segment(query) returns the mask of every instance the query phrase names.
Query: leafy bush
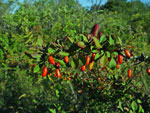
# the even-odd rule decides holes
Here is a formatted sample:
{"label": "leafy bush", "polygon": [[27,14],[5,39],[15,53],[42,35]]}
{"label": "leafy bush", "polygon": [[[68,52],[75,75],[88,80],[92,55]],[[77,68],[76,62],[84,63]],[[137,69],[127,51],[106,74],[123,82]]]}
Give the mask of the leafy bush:
{"label": "leafy bush", "polygon": [[[106,5],[108,8],[94,6],[95,8],[88,10],[84,8],[77,2],[73,0],[68,1],[62,0],[57,2],[52,0],[43,1],[27,2],[21,3],[17,2],[3,3],[8,6],[7,12],[2,13],[0,23],[0,48],[0,112],[12,113],[13,112],[19,112],[23,113],[30,112],[42,113],[55,112],[65,113],[72,112],[112,112],[149,112],[150,104],[150,97],[149,95],[150,89],[149,85],[150,77],[146,71],[149,67],[150,58],[149,57],[149,32],[148,21],[149,19],[148,6],[140,5],[138,7],[144,7],[142,11],[146,11],[143,13],[134,11],[132,12],[133,16],[129,19],[131,14],[130,9],[130,3],[124,2],[125,4],[118,8],[115,5],[110,12],[108,3]],[[42,72],[45,65],[48,69],[48,72],[46,73],[46,77],[42,77]],[[20,7],[13,13],[9,10],[10,9],[17,4]],[[55,65],[52,65],[49,61],[50,54],[55,59]],[[118,64],[118,55],[123,55],[123,63]],[[124,8],[127,6],[129,7],[126,13],[119,8]],[[90,62],[86,64],[86,56],[90,56]],[[126,55],[125,50],[129,50],[131,57]],[[69,62],[64,61],[64,56],[68,56]],[[132,72],[131,76],[127,73],[130,68]],[[95,23],[97,27],[91,29]],[[6,7],[2,7],[3,11]],[[125,13],[128,16],[124,16]]]}

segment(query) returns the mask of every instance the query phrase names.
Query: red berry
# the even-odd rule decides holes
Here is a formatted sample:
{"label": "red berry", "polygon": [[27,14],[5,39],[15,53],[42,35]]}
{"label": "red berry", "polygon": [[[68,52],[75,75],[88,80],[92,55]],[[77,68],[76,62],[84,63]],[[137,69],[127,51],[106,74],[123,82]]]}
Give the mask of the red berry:
{"label": "red berry", "polygon": [[70,76],[69,78],[68,76],[68,80],[71,80]]}
{"label": "red berry", "polygon": [[132,70],[130,69],[128,69],[128,77],[130,78],[132,74]]}
{"label": "red berry", "polygon": [[68,56],[65,56],[64,58],[64,62],[67,63],[69,62],[69,60]]}
{"label": "red berry", "polygon": [[52,73],[47,74],[51,76],[52,76]]}
{"label": "red berry", "polygon": [[150,69],[149,68],[146,70],[148,75],[150,75]]}
{"label": "red berry", "polygon": [[115,68],[119,69],[119,62],[117,62],[117,67]]}
{"label": "red berry", "polygon": [[105,67],[103,67],[102,69],[104,72],[105,68]]}
{"label": "red berry", "polygon": [[87,66],[81,66],[81,71],[85,71],[86,67]]}
{"label": "red berry", "polygon": [[131,54],[126,48],[125,53],[127,57],[131,57]]}
{"label": "red berry", "polygon": [[89,65],[90,61],[90,56],[87,56],[86,59],[86,65]]}
{"label": "red berry", "polygon": [[43,69],[42,76],[45,77],[47,75],[48,71],[47,67],[44,67]]}
{"label": "red berry", "polygon": [[59,79],[61,77],[60,70],[58,69],[56,69],[56,75]]}
{"label": "red berry", "polygon": [[123,58],[123,56],[122,55],[118,55],[118,60],[119,64],[122,64]]}
{"label": "red berry", "polygon": [[100,85],[99,88],[100,92],[102,89],[102,87]]}
{"label": "red berry", "polygon": [[92,59],[94,62],[95,58],[96,53],[92,53]]}
{"label": "red berry", "polygon": [[55,59],[54,61],[53,56],[49,56],[49,62],[53,65],[55,65]]}
{"label": "red berry", "polygon": [[57,62],[56,67],[59,67],[60,66],[60,62]]}

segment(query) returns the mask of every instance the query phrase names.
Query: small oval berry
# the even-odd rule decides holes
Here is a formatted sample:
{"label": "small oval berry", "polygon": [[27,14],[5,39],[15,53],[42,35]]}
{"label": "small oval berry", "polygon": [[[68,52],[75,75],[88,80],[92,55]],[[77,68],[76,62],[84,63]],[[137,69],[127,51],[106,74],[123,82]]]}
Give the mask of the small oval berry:
{"label": "small oval berry", "polygon": [[59,68],[60,64],[60,62],[57,62],[56,67]]}
{"label": "small oval berry", "polygon": [[87,56],[86,59],[86,65],[89,65],[90,61],[90,56]]}
{"label": "small oval berry", "polygon": [[81,66],[81,71],[85,71],[86,67],[87,66]]}
{"label": "small oval berry", "polygon": [[52,73],[47,74],[50,76],[52,76]]}
{"label": "small oval berry", "polygon": [[49,56],[49,62],[53,65],[55,65],[55,59],[54,61],[53,56]]}
{"label": "small oval berry", "polygon": [[118,55],[118,60],[119,64],[122,64],[123,58],[123,56],[122,55]]}
{"label": "small oval berry", "polygon": [[45,77],[47,75],[48,71],[47,67],[44,67],[43,69],[42,76]]}
{"label": "small oval berry", "polygon": [[65,56],[64,58],[64,62],[67,63],[69,62],[69,60],[68,56]]}
{"label": "small oval berry", "polygon": [[125,53],[127,57],[131,57],[131,54],[126,48]]}
{"label": "small oval berry", "polygon": [[117,62],[117,67],[115,68],[119,69],[119,62]]}
{"label": "small oval berry", "polygon": [[61,77],[60,70],[58,69],[56,69],[56,75],[59,79]]}
{"label": "small oval berry", "polygon": [[92,59],[94,62],[95,58],[96,53],[92,53]]}
{"label": "small oval berry", "polygon": [[98,89],[101,91],[102,89],[102,87],[100,85]]}
{"label": "small oval berry", "polygon": [[102,69],[104,72],[105,68],[105,67],[103,67]]}
{"label": "small oval berry", "polygon": [[150,69],[148,69],[150,68],[146,69],[148,75],[150,75]]}
{"label": "small oval berry", "polygon": [[71,80],[70,76],[69,78],[68,76],[68,80]]}
{"label": "small oval berry", "polygon": [[130,78],[132,74],[132,70],[130,69],[128,69],[128,77]]}

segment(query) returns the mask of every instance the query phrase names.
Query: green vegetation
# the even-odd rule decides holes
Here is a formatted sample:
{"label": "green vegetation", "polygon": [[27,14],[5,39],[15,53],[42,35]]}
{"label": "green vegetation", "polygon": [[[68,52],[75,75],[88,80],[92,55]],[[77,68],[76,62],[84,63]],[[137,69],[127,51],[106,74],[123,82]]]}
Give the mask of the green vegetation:
{"label": "green vegetation", "polygon": [[[150,75],[149,77],[150,61],[150,5],[142,3],[138,0],[132,0],[132,2],[127,2],[127,0],[110,0],[103,6],[95,4],[89,9],[82,7],[77,0],[41,0],[37,1],[33,0],[26,0],[22,3],[12,0],[5,2],[2,0],[0,2],[0,83],[0,113],[78,113],[76,112],[83,113],[87,112],[92,113],[101,113],[105,112],[112,113],[126,112],[135,113],[146,113],[150,112]],[[125,50],[129,50],[129,53],[126,54]],[[15,10],[16,6],[19,8]]]}

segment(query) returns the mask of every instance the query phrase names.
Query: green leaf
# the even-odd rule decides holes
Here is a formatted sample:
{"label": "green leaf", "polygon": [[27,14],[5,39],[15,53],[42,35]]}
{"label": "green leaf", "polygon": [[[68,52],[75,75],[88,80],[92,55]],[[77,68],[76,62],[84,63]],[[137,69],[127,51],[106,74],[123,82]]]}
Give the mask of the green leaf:
{"label": "green leaf", "polygon": [[55,52],[52,48],[48,48],[48,53],[50,54],[54,54]]}
{"label": "green leaf", "polygon": [[129,113],[133,113],[132,109],[131,111],[130,109]]}
{"label": "green leaf", "polygon": [[106,39],[105,35],[102,35],[100,39],[100,43],[104,43],[102,42],[106,41]]}
{"label": "green leaf", "polygon": [[25,94],[21,94],[23,95],[19,96],[19,99],[23,98],[24,96],[24,98],[28,95]]}
{"label": "green leaf", "polygon": [[79,65],[84,65],[83,61],[80,59],[79,60]]}
{"label": "green leaf", "polygon": [[110,52],[106,51],[106,55],[109,59],[111,56]]}
{"label": "green leaf", "polygon": [[113,52],[113,54],[117,56],[118,54],[118,52]]}
{"label": "green leaf", "polygon": [[52,113],[56,113],[56,110],[54,109],[50,109],[48,110]]}
{"label": "green leaf", "polygon": [[113,59],[115,58],[111,58],[111,61],[109,63],[109,67],[112,69],[116,68],[117,65],[115,60]]}
{"label": "green leaf", "polygon": [[93,50],[94,46],[90,46],[90,49]]}
{"label": "green leaf", "polygon": [[41,46],[43,45],[43,41],[41,37],[39,36],[38,35],[37,43],[40,47]]}
{"label": "green leaf", "polygon": [[0,48],[0,60],[3,60],[4,56],[4,54],[2,50]]}
{"label": "green leaf", "polygon": [[94,49],[90,52],[94,53],[98,53],[99,51],[96,49]]}
{"label": "green leaf", "polygon": [[120,107],[121,111],[124,111],[122,107],[122,103],[123,102],[119,101],[119,109]]}
{"label": "green leaf", "polygon": [[88,40],[86,36],[82,34],[79,35],[82,36],[84,42],[88,42]]}
{"label": "green leaf", "polygon": [[118,38],[120,45],[122,45],[122,41],[119,36]]}
{"label": "green leaf", "polygon": [[30,55],[34,58],[40,58],[41,56],[42,55],[37,53],[33,53]]}
{"label": "green leaf", "polygon": [[98,53],[96,53],[95,58],[96,61],[100,56],[100,54]]}
{"label": "green leaf", "polygon": [[132,107],[133,111],[136,111],[138,107],[136,102],[134,100],[131,104],[131,109]]}
{"label": "green leaf", "polygon": [[109,37],[109,43],[110,45],[114,45],[114,41],[110,35]]}
{"label": "green leaf", "polygon": [[103,55],[100,60],[100,64],[101,68],[105,67],[105,66],[107,62],[107,57],[104,55]]}
{"label": "green leaf", "polygon": [[75,60],[71,60],[71,67],[74,68],[76,67],[76,65],[74,61]]}
{"label": "green leaf", "polygon": [[61,62],[59,63],[64,67],[66,67],[66,63],[62,60],[58,60],[56,59],[57,62]]}
{"label": "green leaf", "polygon": [[40,69],[39,65],[36,65],[34,69],[34,73],[38,72]]}
{"label": "green leaf", "polygon": [[137,103],[139,103],[139,104],[143,102],[139,99],[137,99]]}
{"label": "green leaf", "polygon": [[94,42],[96,46],[98,49],[101,48],[103,47],[101,46],[99,41],[95,36],[94,38]]}
{"label": "green leaf", "polygon": [[56,90],[56,97],[59,97],[59,92],[60,91]]}
{"label": "green leaf", "polygon": [[70,37],[68,37],[68,39],[71,43],[75,42],[73,41],[75,40]]}
{"label": "green leaf", "polygon": [[144,110],[140,104],[139,107],[138,113],[144,113]]}
{"label": "green leaf", "polygon": [[69,56],[69,53],[62,51],[61,52],[60,50],[59,55],[65,56]]}

